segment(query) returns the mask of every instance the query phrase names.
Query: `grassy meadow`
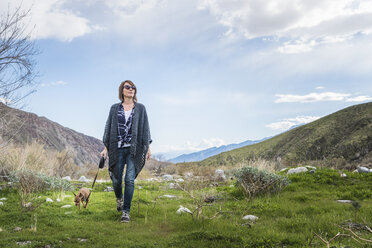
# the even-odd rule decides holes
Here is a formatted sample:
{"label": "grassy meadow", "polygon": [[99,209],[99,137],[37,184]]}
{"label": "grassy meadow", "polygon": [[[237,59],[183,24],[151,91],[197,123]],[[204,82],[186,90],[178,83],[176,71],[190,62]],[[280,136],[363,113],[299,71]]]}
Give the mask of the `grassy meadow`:
{"label": "grassy meadow", "polygon": [[[74,206],[72,192],[68,191],[48,191],[36,194],[35,204],[42,203],[39,207],[30,211],[24,211],[20,204],[20,195],[16,188],[2,186],[0,198],[7,198],[0,207],[0,247],[327,247],[314,233],[328,241],[339,232],[350,236],[339,236],[330,242],[331,247],[371,247],[372,243],[359,239],[353,240],[351,232],[341,227],[346,222],[362,224],[372,228],[372,174],[362,174],[346,172],[347,177],[341,177],[338,171],[320,167],[314,174],[308,173],[288,175],[291,182],[283,191],[273,195],[264,195],[251,199],[246,199],[241,189],[235,186],[234,180],[216,183],[209,181],[186,180],[176,189],[169,189],[170,182],[151,182],[143,180],[137,180],[132,205],[130,223],[120,223],[120,213],[116,212],[115,193],[102,191],[111,183],[97,183],[94,189],[87,209],[78,209]],[[372,240],[372,233],[361,229],[353,229],[357,237]],[[188,213],[176,214],[181,205],[193,211],[199,206],[201,211],[195,211],[194,216]],[[241,219],[246,215],[254,215],[260,218],[254,222]],[[356,201],[360,206],[347,203],[337,203],[339,199]],[[205,203],[204,199],[212,196],[216,199],[213,203]],[[173,199],[162,197],[164,195],[175,195]],[[46,197],[52,198],[54,202],[45,202]],[[60,208],[67,204],[73,205],[71,208]],[[16,243],[30,241],[26,246]],[[23,229],[15,231],[16,226]],[[62,202],[56,202],[57,197]]]}

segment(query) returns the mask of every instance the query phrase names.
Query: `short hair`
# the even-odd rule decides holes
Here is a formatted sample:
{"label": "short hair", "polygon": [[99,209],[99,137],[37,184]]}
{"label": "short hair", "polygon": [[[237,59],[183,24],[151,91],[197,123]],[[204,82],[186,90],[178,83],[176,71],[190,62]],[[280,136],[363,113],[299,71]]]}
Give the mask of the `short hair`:
{"label": "short hair", "polygon": [[119,87],[119,99],[122,101],[120,102],[124,102],[124,98],[123,91],[124,85],[125,83],[129,83],[131,86],[135,86],[136,88],[134,91],[135,91],[133,98],[133,101],[136,102],[137,102],[137,96],[136,98],[137,91],[137,87],[135,85],[131,80],[126,80],[122,82]]}

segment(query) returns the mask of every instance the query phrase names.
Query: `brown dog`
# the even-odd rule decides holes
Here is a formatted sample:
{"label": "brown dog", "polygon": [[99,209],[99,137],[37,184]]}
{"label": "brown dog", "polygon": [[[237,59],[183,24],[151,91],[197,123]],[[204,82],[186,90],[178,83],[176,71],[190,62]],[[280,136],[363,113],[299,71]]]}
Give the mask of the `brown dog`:
{"label": "brown dog", "polygon": [[[75,206],[79,206],[79,210],[80,208],[80,203],[82,203],[84,208],[86,208],[88,203],[90,194],[90,190],[87,188],[84,187],[79,190],[78,194],[73,193],[75,196],[75,201],[74,199],[75,205]],[[84,204],[85,201],[85,206]]]}

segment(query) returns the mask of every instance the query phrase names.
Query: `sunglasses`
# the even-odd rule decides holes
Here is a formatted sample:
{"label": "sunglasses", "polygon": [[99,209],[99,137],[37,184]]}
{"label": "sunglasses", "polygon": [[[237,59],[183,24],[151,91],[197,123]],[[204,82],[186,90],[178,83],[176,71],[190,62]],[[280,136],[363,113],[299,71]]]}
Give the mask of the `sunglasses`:
{"label": "sunglasses", "polygon": [[132,89],[135,90],[136,90],[136,87],[134,86],[125,85],[124,88],[128,90]]}

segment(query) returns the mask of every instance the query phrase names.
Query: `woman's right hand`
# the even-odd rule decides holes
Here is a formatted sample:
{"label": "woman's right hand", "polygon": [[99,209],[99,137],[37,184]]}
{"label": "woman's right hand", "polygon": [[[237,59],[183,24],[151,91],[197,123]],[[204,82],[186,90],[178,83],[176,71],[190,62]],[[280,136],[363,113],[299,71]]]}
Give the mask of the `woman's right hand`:
{"label": "woman's right hand", "polygon": [[103,156],[106,160],[107,157],[107,153],[108,153],[106,146],[103,151],[100,153],[102,157]]}

